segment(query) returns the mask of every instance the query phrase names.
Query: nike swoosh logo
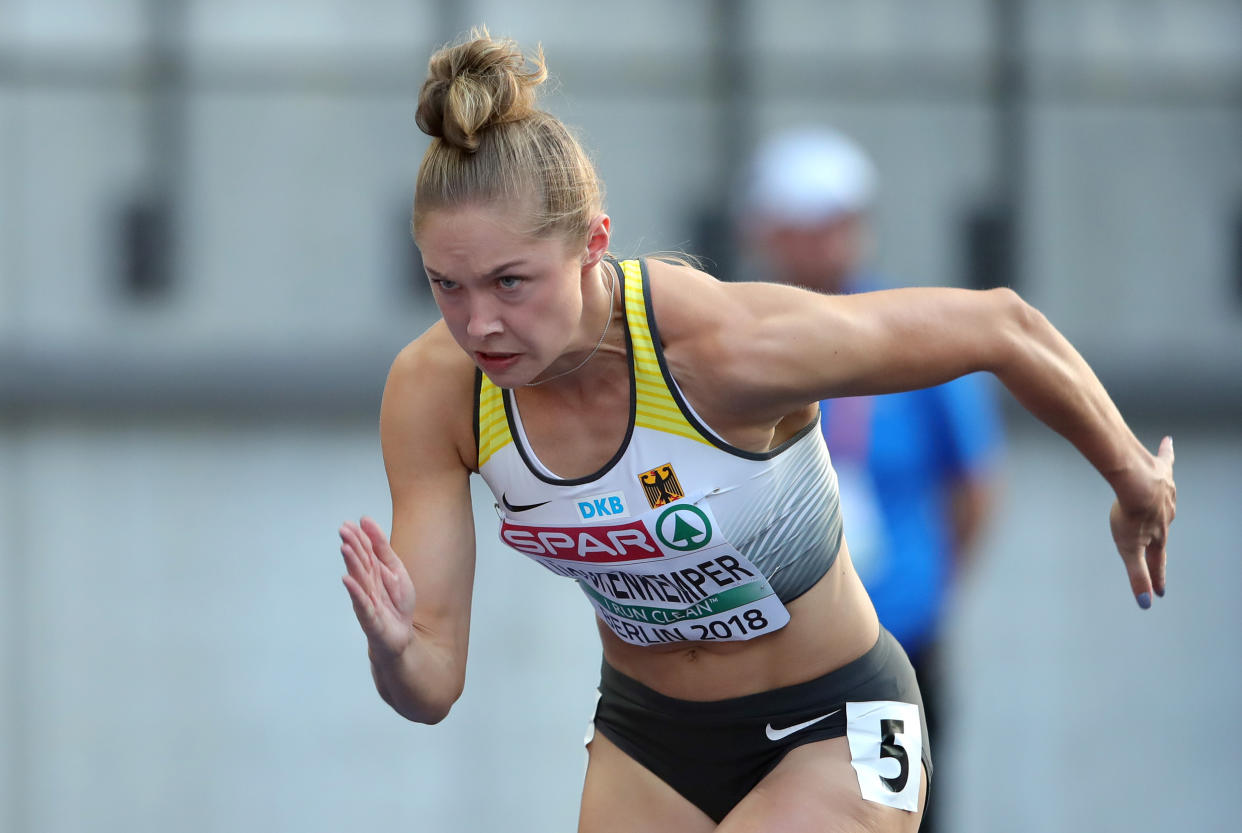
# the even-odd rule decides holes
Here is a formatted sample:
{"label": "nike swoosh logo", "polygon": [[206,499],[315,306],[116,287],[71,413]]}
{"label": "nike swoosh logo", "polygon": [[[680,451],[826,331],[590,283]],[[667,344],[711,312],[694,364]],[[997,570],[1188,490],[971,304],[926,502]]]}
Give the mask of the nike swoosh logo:
{"label": "nike swoosh logo", "polygon": [[841,709],[839,708],[829,713],[798,724],[781,729],[774,729],[769,722],[765,728],[766,737],[771,741],[778,741],[838,713]]}
{"label": "nike swoosh logo", "polygon": [[506,494],[502,493],[502,503],[507,511],[514,512],[521,512],[531,510],[545,505],[550,501],[524,505],[515,505],[508,503]]}

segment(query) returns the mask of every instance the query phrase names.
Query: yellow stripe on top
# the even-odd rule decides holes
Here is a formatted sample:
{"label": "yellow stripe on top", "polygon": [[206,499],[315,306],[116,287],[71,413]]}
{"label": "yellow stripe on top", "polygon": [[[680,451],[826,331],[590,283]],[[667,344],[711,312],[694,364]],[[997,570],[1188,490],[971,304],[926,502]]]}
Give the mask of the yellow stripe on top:
{"label": "yellow stripe on top", "polygon": [[480,468],[499,450],[513,441],[509,428],[501,389],[491,383],[487,376],[483,374],[479,395],[479,418],[478,433],[479,437],[478,464]]}
{"label": "yellow stripe on top", "polygon": [[621,263],[625,276],[625,304],[632,345],[637,394],[636,411],[636,426],[684,437],[711,445],[685,418],[668,388],[661,372],[655,345],[651,337],[647,315],[641,266],[638,260],[628,260]]}

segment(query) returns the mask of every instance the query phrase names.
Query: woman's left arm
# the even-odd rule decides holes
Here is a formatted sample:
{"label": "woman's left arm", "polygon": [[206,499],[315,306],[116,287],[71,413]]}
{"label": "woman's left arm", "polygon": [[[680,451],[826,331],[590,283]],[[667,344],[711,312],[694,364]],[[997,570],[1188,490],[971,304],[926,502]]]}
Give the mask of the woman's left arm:
{"label": "woman's left arm", "polygon": [[1166,436],[1154,456],[1141,445],[1084,359],[1044,316],[1012,291],[915,288],[830,297],[773,284],[731,284],[724,292],[723,315],[729,320],[716,347],[729,356],[729,389],[750,392],[751,406],[775,412],[813,400],[837,396],[886,393],[935,385],[974,371],[992,371],[1027,410],[1069,440],[1111,484],[1117,498],[1110,516],[1113,536],[1128,571],[1132,591],[1141,607],[1150,607],[1152,590],[1162,596],[1165,588],[1165,543],[1176,506],[1172,440]]}
{"label": "woman's left arm", "polygon": [[1176,509],[1176,489],[1173,478],[1174,449],[1171,437],[1165,436],[1153,456],[1132,433],[1096,375],[1069,342],[1039,312],[1009,291],[1008,316],[1013,322],[1003,360],[992,370],[1025,408],[1074,444],[1112,486],[1116,499],[1109,515],[1113,538],[1128,572],[1131,588],[1140,607],[1150,608],[1152,590],[1163,597],[1166,581],[1166,540]]}

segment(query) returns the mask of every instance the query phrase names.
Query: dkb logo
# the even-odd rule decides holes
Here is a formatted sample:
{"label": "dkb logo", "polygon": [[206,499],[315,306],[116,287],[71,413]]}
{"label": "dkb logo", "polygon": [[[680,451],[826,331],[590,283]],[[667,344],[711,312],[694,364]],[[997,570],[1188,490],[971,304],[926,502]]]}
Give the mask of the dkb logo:
{"label": "dkb logo", "polygon": [[629,516],[625,505],[623,493],[619,491],[612,493],[590,497],[576,502],[577,511],[581,519],[585,521],[596,521]]}

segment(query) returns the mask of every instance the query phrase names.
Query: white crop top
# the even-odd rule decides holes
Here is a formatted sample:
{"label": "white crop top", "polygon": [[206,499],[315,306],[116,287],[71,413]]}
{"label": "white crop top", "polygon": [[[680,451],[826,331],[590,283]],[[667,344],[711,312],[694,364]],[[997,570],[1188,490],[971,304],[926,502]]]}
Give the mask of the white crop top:
{"label": "white crop top", "polygon": [[779,447],[764,453],[749,452],[727,444],[699,419],[667,370],[652,310],[645,261],[613,262],[620,276],[631,368],[630,418],[626,438],[612,459],[591,476],[560,479],[538,460],[527,442],[512,390],[497,388],[480,372],[476,372],[475,422],[480,472],[496,498],[501,540],[558,574],[576,580],[602,619],[622,640],[637,645],[704,640],[743,641],[783,627],[790,618],[784,605],[810,588],[834,564],[842,536],[837,481],[816,419]]}

